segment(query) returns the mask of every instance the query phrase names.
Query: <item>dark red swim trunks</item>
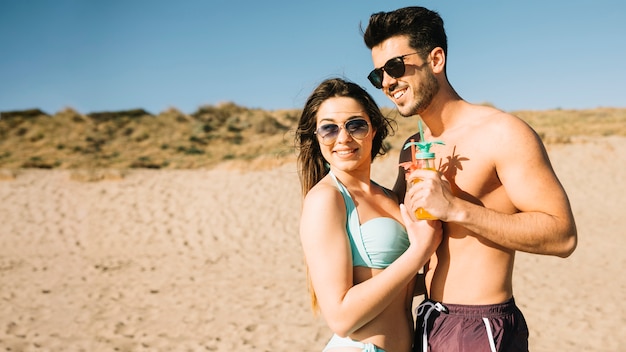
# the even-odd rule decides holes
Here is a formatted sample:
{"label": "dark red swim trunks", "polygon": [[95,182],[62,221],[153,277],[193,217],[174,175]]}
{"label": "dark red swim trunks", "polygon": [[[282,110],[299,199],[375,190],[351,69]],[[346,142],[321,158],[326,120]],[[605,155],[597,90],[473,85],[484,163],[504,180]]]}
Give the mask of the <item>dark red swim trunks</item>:
{"label": "dark red swim trunks", "polygon": [[[417,307],[418,314],[416,326],[414,352],[458,352],[505,351],[509,352],[528,351],[528,329],[524,317],[516,305],[514,299],[512,298],[505,303],[492,305],[467,305],[445,304],[429,300],[423,302]],[[427,346],[425,351],[423,345]]]}

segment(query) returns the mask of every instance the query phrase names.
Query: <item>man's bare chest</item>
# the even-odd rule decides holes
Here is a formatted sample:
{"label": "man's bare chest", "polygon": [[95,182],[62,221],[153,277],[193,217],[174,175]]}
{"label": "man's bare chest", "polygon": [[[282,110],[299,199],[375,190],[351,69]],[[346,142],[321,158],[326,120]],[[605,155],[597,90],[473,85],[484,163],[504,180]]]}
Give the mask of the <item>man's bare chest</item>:
{"label": "man's bare chest", "polygon": [[450,183],[455,195],[468,200],[481,198],[485,195],[490,193],[502,186],[497,174],[495,163],[491,155],[483,150],[480,146],[472,147],[465,144],[453,144],[448,142],[444,145],[433,148],[436,155],[436,160],[437,168],[446,178]]}

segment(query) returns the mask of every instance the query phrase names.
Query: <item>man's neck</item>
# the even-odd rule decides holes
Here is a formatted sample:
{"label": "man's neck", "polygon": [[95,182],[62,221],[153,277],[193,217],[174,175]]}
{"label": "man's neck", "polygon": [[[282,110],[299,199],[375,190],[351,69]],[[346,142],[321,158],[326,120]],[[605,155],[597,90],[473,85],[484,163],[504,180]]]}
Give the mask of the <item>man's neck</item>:
{"label": "man's neck", "polygon": [[458,112],[467,104],[449,85],[446,90],[444,87],[435,97],[427,109],[423,111],[420,115],[424,122],[428,127],[433,137],[437,137],[452,127],[461,116]]}

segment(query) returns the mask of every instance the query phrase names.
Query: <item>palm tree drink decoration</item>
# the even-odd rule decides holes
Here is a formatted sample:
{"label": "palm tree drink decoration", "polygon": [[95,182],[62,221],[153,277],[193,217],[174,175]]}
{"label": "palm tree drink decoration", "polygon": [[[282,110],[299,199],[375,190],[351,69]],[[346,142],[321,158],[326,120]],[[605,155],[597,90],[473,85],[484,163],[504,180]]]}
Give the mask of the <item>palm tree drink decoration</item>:
{"label": "palm tree drink decoration", "polygon": [[[408,183],[408,178],[412,171],[419,169],[425,169],[435,171],[437,171],[435,167],[435,153],[429,151],[433,144],[437,144],[444,145],[444,143],[440,141],[425,141],[421,120],[421,118],[418,122],[420,141],[416,142],[412,139],[404,145],[404,150],[410,147],[411,149],[411,156],[412,160],[410,162],[406,162],[399,164],[405,169],[405,175]],[[438,219],[422,208],[418,208],[415,212],[416,218],[422,220],[436,220]],[[411,184],[407,184],[407,189],[411,187],[414,184],[421,181],[421,179],[413,179]],[[416,146],[418,150],[416,152]]]}

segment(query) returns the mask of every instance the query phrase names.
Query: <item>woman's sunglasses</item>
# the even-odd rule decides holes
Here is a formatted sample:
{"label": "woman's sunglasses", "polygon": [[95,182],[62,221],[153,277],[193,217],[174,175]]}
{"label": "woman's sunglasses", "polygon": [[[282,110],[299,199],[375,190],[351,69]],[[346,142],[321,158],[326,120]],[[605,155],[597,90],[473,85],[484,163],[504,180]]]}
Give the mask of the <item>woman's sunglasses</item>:
{"label": "woman's sunglasses", "polygon": [[404,57],[411,55],[418,54],[417,52],[413,53],[407,54],[401,56],[395,57],[389,60],[385,63],[383,67],[372,70],[368,76],[369,81],[378,89],[382,88],[383,75],[385,71],[390,77],[394,78],[398,78],[404,75],[405,71]]}
{"label": "woman's sunglasses", "polygon": [[330,145],[335,142],[339,134],[340,129],[342,128],[352,137],[356,139],[362,139],[368,136],[370,130],[369,123],[364,119],[359,118],[346,121],[342,126],[330,123],[319,126],[315,133],[316,134],[321,137],[323,145]]}

